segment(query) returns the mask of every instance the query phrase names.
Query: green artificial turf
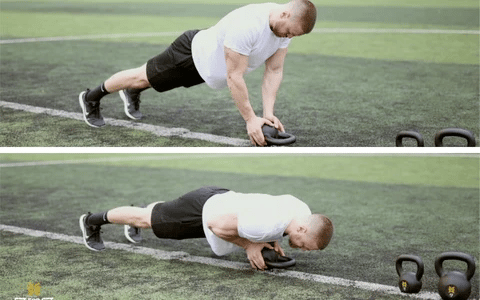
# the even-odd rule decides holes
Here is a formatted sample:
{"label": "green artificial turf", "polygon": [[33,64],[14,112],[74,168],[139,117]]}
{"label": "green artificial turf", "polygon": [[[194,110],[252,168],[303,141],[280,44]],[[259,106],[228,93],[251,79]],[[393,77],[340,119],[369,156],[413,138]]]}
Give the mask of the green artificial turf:
{"label": "green artificial turf", "polygon": [[[424,291],[435,291],[437,278],[432,266],[436,256],[445,251],[463,251],[478,257],[478,217],[479,213],[478,156],[345,156],[313,155],[268,156],[248,155],[226,156],[201,154],[169,155],[82,155],[54,154],[48,155],[11,154],[2,156],[2,162],[65,161],[65,164],[23,167],[1,167],[2,182],[0,218],[4,224],[71,235],[79,236],[78,217],[87,211],[98,212],[125,205],[142,205],[161,200],[172,200],[189,191],[204,185],[217,185],[241,192],[253,192],[273,194],[291,194],[306,202],[313,212],[327,214],[335,223],[335,235],[330,245],[323,251],[304,252],[289,248],[286,239],[283,244],[286,253],[297,259],[296,271],[395,286],[398,278],[393,264],[398,255],[410,253],[420,255],[427,266],[424,277]],[[150,231],[145,231],[142,246],[169,251],[184,251],[197,256],[214,257],[205,239],[177,241],[156,239]],[[91,253],[81,245],[65,245],[67,250],[81,257],[77,267],[83,270],[81,280],[88,280],[88,274],[95,274],[91,266],[84,264],[85,256],[100,260],[119,274],[130,274],[122,264],[122,254],[113,250],[98,254]],[[122,228],[111,225],[102,227],[104,240],[125,243]],[[106,276],[96,292],[107,297],[117,289],[115,277]],[[39,240],[38,243],[47,243],[38,251],[30,250],[48,260],[53,260],[50,248],[58,243]],[[245,253],[238,252],[220,259],[246,262]],[[38,279],[51,283],[49,275],[33,264]],[[320,288],[322,295],[344,296],[341,291],[325,291],[323,285],[315,285],[311,288]],[[234,278],[243,278],[248,291],[252,290],[251,275],[240,273]],[[350,297],[365,298],[363,292],[347,288]],[[158,272],[157,276],[165,276],[174,281],[178,273]],[[178,290],[173,286],[164,291],[165,295],[175,294]],[[194,272],[187,263],[185,268],[178,266],[179,272]],[[202,281],[197,284],[209,291],[210,284]],[[103,157],[118,159],[110,162],[94,160]],[[225,289],[226,295],[236,295],[235,289]],[[94,159],[89,161],[69,163],[69,160]],[[22,277],[15,282],[20,284],[27,279]],[[25,247],[35,248],[35,244],[26,243]],[[474,279],[474,294],[479,292]],[[18,239],[9,235],[6,240]],[[70,280],[72,275],[61,276]],[[279,294],[280,299],[289,294]]]}
{"label": "green artificial turf", "polygon": [[[478,3],[469,0],[457,1],[328,1],[315,1],[318,9],[318,21],[314,33],[293,39],[286,59],[283,82],[275,105],[275,112],[289,132],[297,136],[297,142],[292,146],[315,147],[363,147],[394,147],[396,134],[403,130],[416,130],[424,136],[426,146],[432,147],[434,134],[443,128],[458,127],[472,131],[478,141],[479,133],[479,108],[478,104],[479,76],[479,17]],[[184,30],[210,27],[229,11],[252,1],[229,1],[221,3],[209,1],[152,2],[104,1],[95,3],[79,1],[2,1],[0,37],[6,39],[37,37],[69,37],[104,35],[104,38],[9,44],[2,44],[0,98],[5,101],[76,112],[80,111],[77,101],[78,94],[87,88],[94,88],[118,71],[137,67],[161,52]],[[187,128],[191,131],[247,139],[245,125],[227,90],[215,91],[203,85],[187,89],[178,89],[161,94],[149,90],[143,94],[141,109],[147,117],[140,122],[156,125]],[[66,137],[57,137],[58,143],[41,143],[35,136],[42,137],[56,131],[52,121],[32,129],[32,134],[5,146],[40,146],[73,145]],[[246,76],[251,103],[257,115],[262,115],[261,86],[263,72],[262,68]],[[111,95],[102,100],[103,116],[119,119],[125,118],[118,95]],[[79,137],[78,146],[138,146],[137,141],[126,139],[117,143],[108,141],[116,139],[118,129],[113,129],[106,143]],[[365,33],[354,32],[363,28],[380,30],[405,29],[442,30],[420,34],[372,31]],[[465,146],[465,140],[452,138],[446,146]],[[339,28],[347,32],[325,33],[321,30]],[[23,113],[9,112],[13,120],[23,118]],[[444,30],[469,30],[468,34],[451,32],[447,34]],[[110,34],[129,34],[133,36],[109,38]],[[159,36],[134,37],[145,33]],[[13,140],[5,132],[2,140]],[[209,145],[199,141],[200,146]]]}

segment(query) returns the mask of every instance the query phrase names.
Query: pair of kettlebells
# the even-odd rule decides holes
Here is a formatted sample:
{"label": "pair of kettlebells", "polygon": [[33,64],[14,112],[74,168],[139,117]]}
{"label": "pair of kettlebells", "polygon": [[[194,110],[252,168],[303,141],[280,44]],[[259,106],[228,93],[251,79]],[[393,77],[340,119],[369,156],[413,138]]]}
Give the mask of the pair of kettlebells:
{"label": "pair of kettlebells", "polygon": [[[470,281],[475,272],[475,259],[471,255],[460,252],[445,252],[438,256],[435,261],[435,269],[438,276],[440,277],[438,285],[438,294],[444,299],[464,300],[468,298],[471,292],[471,285]],[[424,266],[423,262],[419,256],[411,255],[400,255],[396,261],[396,270],[398,275],[400,276],[398,285],[401,291],[405,293],[417,293],[421,290],[422,284],[421,279],[424,272]],[[457,270],[453,271],[445,271],[443,267],[443,262],[447,260],[457,260],[465,262],[467,265],[467,272],[462,272]],[[403,261],[411,261],[417,263],[417,272],[404,272],[402,266]]]}
{"label": "pair of kettlebells", "polygon": [[[466,139],[468,147],[476,147],[476,142],[474,134],[470,131],[465,129],[459,128],[447,128],[441,130],[437,132],[434,138],[436,148],[437,147],[443,147],[443,141],[444,137],[450,136],[454,136],[459,137]],[[396,147],[403,147],[403,142],[402,142],[404,138],[412,138],[416,140],[418,147],[424,147],[424,141],[423,137],[420,133],[415,131],[408,130],[406,131],[402,131],[396,135]]]}

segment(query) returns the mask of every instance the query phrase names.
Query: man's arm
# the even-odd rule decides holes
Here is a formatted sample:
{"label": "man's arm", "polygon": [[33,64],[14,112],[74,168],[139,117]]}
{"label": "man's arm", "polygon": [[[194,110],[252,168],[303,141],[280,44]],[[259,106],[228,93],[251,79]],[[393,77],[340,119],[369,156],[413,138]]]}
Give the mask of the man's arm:
{"label": "man's arm", "polygon": [[265,69],[262,88],[263,106],[263,117],[273,122],[276,128],[284,131],[283,125],[274,115],[274,106],[278,89],[279,89],[283,76],[283,70],[285,59],[287,52],[287,48],[281,48],[265,62]]}
{"label": "man's arm", "polygon": [[270,121],[256,116],[249,100],[248,90],[243,76],[247,69],[248,65],[248,56],[240,54],[226,47],[224,48],[227,71],[227,83],[235,103],[246,123],[248,134],[252,143],[262,146],[266,145],[261,128],[263,124],[274,125]]}
{"label": "man's arm", "polygon": [[240,237],[238,234],[238,220],[236,214],[229,214],[218,216],[213,218],[207,222],[208,227],[215,235],[224,240],[235,244],[245,249],[248,258],[253,269],[257,269],[264,270],[266,267],[261,251],[265,247],[272,249],[274,248],[267,243],[256,243],[244,238]]}

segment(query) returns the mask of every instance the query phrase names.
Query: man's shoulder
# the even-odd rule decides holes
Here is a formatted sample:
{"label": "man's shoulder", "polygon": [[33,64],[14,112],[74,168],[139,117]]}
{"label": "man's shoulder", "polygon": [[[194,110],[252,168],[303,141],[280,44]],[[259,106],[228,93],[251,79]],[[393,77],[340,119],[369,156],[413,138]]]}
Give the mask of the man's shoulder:
{"label": "man's shoulder", "polygon": [[226,202],[234,201],[237,195],[237,193],[233,191],[229,191],[225,193],[216,194],[210,197],[206,202],[204,207],[206,207],[209,209],[213,207],[218,207],[218,205],[222,205],[228,203]]}
{"label": "man's shoulder", "polygon": [[[272,9],[278,6],[279,6],[279,4],[273,3],[260,3],[258,4],[250,4],[243,6],[240,7],[231,12],[231,16],[236,17],[240,14],[240,15],[244,15],[249,16],[243,20],[249,21],[247,20],[253,20],[255,16],[262,16],[269,12]],[[237,22],[242,21],[237,19]]]}
{"label": "man's shoulder", "polygon": [[241,7],[256,8],[270,8],[278,6],[280,6],[281,5],[276,3],[270,2],[266,2],[262,3],[256,3],[248,4]]}

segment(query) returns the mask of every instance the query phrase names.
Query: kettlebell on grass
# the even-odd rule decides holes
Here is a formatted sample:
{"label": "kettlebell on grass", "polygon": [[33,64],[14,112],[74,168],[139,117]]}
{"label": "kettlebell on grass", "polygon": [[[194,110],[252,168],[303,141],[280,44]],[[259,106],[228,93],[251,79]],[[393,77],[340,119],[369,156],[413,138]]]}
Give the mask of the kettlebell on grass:
{"label": "kettlebell on grass", "polygon": [[403,147],[403,139],[406,138],[413,138],[416,140],[418,148],[419,147],[424,147],[424,141],[423,136],[419,133],[415,131],[402,131],[396,135],[396,147]]}
{"label": "kettlebell on grass", "polygon": [[465,129],[459,128],[447,128],[441,130],[437,132],[434,138],[436,148],[437,147],[443,147],[443,138],[449,136],[453,136],[460,137],[466,139],[468,148],[469,147],[474,147],[476,146],[476,142],[474,134],[470,131]]}
{"label": "kettlebell on grass", "polygon": [[[418,293],[422,287],[422,283],[421,279],[423,275],[424,271],[424,265],[422,260],[419,256],[411,255],[400,255],[396,261],[396,270],[398,275],[400,276],[398,284],[401,292],[406,293]],[[405,261],[411,261],[417,263],[417,272],[404,272],[401,264]]]}
{"label": "kettlebell on grass", "polygon": [[268,270],[269,269],[274,269],[272,268],[285,269],[294,266],[296,263],[295,259],[285,256],[283,256],[279,254],[273,249],[271,249],[264,247],[261,252]]}
{"label": "kettlebell on grass", "polygon": [[274,127],[264,124],[262,127],[262,131],[263,133],[268,146],[284,146],[292,144],[296,141],[296,137],[294,135],[279,131]]}
{"label": "kettlebell on grass", "polygon": [[[445,252],[438,256],[435,261],[435,268],[436,272],[440,278],[438,285],[438,291],[442,299],[447,299],[464,300],[468,298],[471,292],[471,285],[470,281],[475,272],[475,261],[474,257],[468,254],[460,252]],[[467,263],[467,272],[462,272],[457,270],[448,272],[443,269],[443,262],[446,260],[459,260]]]}

